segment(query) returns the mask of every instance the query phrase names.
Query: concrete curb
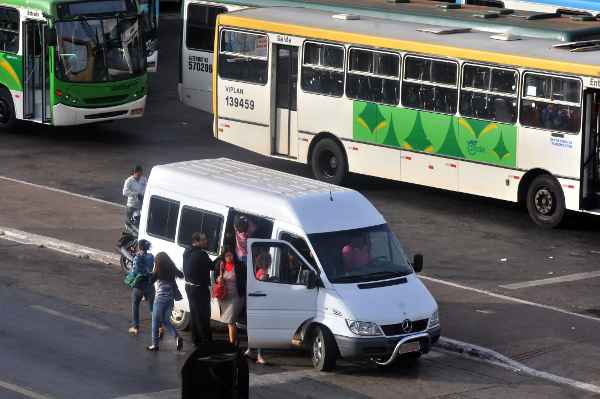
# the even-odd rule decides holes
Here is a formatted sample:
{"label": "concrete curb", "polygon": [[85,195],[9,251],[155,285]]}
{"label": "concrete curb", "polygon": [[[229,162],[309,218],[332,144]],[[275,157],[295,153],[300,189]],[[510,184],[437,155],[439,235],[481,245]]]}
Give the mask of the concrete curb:
{"label": "concrete curb", "polygon": [[34,245],[41,248],[45,248],[80,258],[94,261],[108,265],[116,266],[120,266],[120,257],[119,255],[73,243],[50,237],[30,233],[6,227],[0,226],[0,239],[2,239],[27,245]]}
{"label": "concrete curb", "polygon": [[546,372],[531,368],[502,354],[490,349],[476,345],[444,337],[440,337],[439,341],[434,346],[445,351],[446,351],[460,354],[483,362],[488,363],[523,374],[542,379],[561,385],[565,385],[596,394],[600,394],[600,386],[563,377]]}

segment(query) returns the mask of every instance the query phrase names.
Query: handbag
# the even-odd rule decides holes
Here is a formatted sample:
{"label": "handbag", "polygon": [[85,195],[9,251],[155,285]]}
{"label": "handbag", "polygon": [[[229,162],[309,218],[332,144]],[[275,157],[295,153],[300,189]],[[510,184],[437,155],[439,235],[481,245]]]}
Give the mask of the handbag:
{"label": "handbag", "polygon": [[130,288],[135,288],[136,285],[147,278],[147,274],[139,274],[132,271],[128,272],[123,281],[125,285],[126,285]]}
{"label": "handbag", "polygon": [[[212,296],[218,300],[223,300],[226,296],[226,290],[224,282],[222,278],[217,278],[217,281],[213,284],[212,289]],[[220,274],[221,277],[223,274],[223,267],[221,263]]]}

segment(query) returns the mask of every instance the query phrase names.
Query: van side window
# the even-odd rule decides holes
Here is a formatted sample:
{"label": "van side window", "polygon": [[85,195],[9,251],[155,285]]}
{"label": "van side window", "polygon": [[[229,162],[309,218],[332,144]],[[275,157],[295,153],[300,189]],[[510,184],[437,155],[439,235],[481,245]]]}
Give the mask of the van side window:
{"label": "van side window", "polygon": [[223,7],[201,5],[199,4],[189,4],[187,12],[186,39],[186,48],[194,50],[202,50],[213,53],[216,19],[217,15],[228,11]]}
{"label": "van side window", "polygon": [[208,252],[217,254],[219,249],[219,243],[224,220],[222,216],[202,210],[192,208],[185,206],[182,208],[177,242],[180,246],[187,247],[191,246],[191,235],[196,232],[205,233],[208,239]]}
{"label": "van side window", "polygon": [[286,232],[281,232],[279,235],[279,240],[285,241],[291,244],[310,264],[316,268],[316,263],[313,257],[310,249],[308,245],[304,239],[293,234]]}
{"label": "van side window", "polygon": [[159,197],[153,196],[150,201],[147,229],[148,234],[170,241],[174,241],[177,224],[177,219],[179,211],[179,202]]}
{"label": "van side window", "polygon": [[252,247],[252,253],[254,269],[254,275],[256,280],[270,283],[287,284],[295,284],[302,285],[306,278],[307,271],[300,259],[295,252],[288,246],[279,244],[255,243]]}

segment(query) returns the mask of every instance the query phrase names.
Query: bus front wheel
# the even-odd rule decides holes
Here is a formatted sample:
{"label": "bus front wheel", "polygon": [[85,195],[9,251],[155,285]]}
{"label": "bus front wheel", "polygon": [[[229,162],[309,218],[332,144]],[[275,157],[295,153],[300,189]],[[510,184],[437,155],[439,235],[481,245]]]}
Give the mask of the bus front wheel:
{"label": "bus front wheel", "polygon": [[311,165],[313,174],[316,179],[329,183],[338,185],[342,183],[348,172],[348,168],[344,150],[337,142],[330,138],[324,138],[317,142],[311,154]]}
{"label": "bus front wheel", "polygon": [[10,93],[7,89],[2,88],[0,91],[0,129],[7,130],[14,128],[16,124],[16,120],[14,108],[13,101],[12,97]]}
{"label": "bus front wheel", "polygon": [[559,225],[563,219],[566,210],[564,194],[560,185],[556,179],[549,175],[544,174],[536,177],[531,183],[528,189],[527,196],[527,206],[528,212],[532,220],[538,225],[545,228],[553,228]]}

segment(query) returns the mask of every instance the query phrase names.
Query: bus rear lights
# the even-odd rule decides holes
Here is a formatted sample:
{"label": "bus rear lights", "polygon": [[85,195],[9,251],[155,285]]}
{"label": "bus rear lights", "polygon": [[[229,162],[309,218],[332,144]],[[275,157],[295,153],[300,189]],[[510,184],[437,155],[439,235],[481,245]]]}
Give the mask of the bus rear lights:
{"label": "bus rear lights", "polygon": [[63,93],[60,89],[56,89],[55,92],[56,96],[58,97],[62,97]]}
{"label": "bus rear lights", "polygon": [[144,108],[135,108],[137,109],[132,109],[130,112],[131,115],[142,115],[144,112]]}

